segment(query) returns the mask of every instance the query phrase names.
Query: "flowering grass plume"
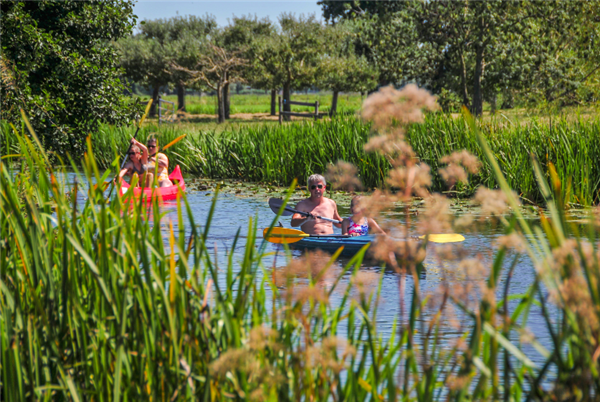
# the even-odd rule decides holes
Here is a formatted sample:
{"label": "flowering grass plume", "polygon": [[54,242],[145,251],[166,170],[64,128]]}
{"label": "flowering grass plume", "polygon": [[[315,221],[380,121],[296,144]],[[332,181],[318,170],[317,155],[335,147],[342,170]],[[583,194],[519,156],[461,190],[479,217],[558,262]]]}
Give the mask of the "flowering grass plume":
{"label": "flowering grass plume", "polygon": [[360,180],[357,176],[357,169],[353,164],[340,160],[334,165],[330,165],[325,175],[326,179],[335,189],[352,192],[357,191],[362,189],[362,184]]}
{"label": "flowering grass plume", "polygon": [[479,171],[481,164],[477,157],[466,150],[461,150],[445,156],[440,159],[440,162],[446,164],[447,166],[439,170],[439,172],[445,182],[451,187],[455,185],[458,182],[465,184],[468,184],[468,173],[475,174]]}

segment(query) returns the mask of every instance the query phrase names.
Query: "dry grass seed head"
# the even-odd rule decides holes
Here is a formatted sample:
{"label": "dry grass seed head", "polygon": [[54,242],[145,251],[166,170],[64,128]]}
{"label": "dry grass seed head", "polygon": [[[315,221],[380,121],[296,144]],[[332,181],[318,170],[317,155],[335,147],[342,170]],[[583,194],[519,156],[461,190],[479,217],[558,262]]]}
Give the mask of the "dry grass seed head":
{"label": "dry grass seed head", "polygon": [[481,166],[481,163],[476,156],[472,154],[466,150],[461,150],[445,156],[440,159],[440,163],[451,164],[456,164],[460,165],[466,169],[469,173],[474,174],[478,173]]}
{"label": "dry grass seed head", "polygon": [[436,256],[442,260],[447,261],[458,261],[466,258],[469,252],[460,244],[444,244],[442,245],[437,245],[434,250]]}
{"label": "dry grass seed head", "polygon": [[508,235],[501,236],[495,240],[494,244],[498,247],[501,248],[511,249],[517,252],[522,253],[526,251],[525,242],[526,241],[524,237],[518,233],[513,232]]}
{"label": "dry grass seed head", "polygon": [[420,122],[424,121],[423,109],[433,110],[437,110],[438,106],[436,102],[436,98],[427,91],[419,88],[415,84],[410,84],[397,91],[392,85],[385,87],[372,94],[363,102],[362,109],[362,118],[368,121],[372,121],[375,129],[384,129],[392,125],[394,121],[404,124]]}
{"label": "dry grass seed head", "polygon": [[293,293],[292,300],[298,302],[303,305],[308,302],[318,304],[328,304],[329,300],[328,292],[321,286],[316,286],[310,285],[298,289]]}
{"label": "dry grass seed head", "polygon": [[364,215],[368,217],[375,218],[379,215],[380,212],[392,206],[393,204],[394,198],[380,190],[376,190],[369,196],[361,196],[358,206],[361,210]]}
{"label": "dry grass seed head", "polygon": [[377,288],[381,276],[379,273],[371,271],[359,271],[351,277],[351,282],[356,288],[361,295],[367,297]]}
{"label": "dry grass seed head", "polygon": [[475,219],[473,215],[469,213],[470,214],[465,214],[460,216],[456,219],[454,220],[453,224],[454,228],[459,229],[468,229],[472,227]]}
{"label": "dry grass seed head", "polygon": [[452,391],[458,391],[463,389],[468,385],[470,381],[468,376],[449,376],[446,381],[446,386]]}
{"label": "dry grass seed head", "polygon": [[330,165],[325,176],[335,189],[347,191],[354,191],[362,189],[362,184],[357,176],[357,169],[353,164],[340,160],[334,165]]}
{"label": "dry grass seed head", "polygon": [[275,272],[275,281],[277,286],[284,286],[291,280],[298,278],[306,279],[307,278],[318,278],[321,280],[325,280],[331,278],[331,269],[327,265],[332,256],[320,250],[317,250],[313,252],[307,252],[297,259],[292,259],[286,267]]}
{"label": "dry grass seed head", "polygon": [[434,194],[429,197],[425,198],[425,208],[423,214],[420,215],[419,224],[418,222],[419,233],[424,234],[433,234],[446,233],[451,230],[450,217],[451,219],[450,208],[450,203],[447,198],[439,194]]}
{"label": "dry grass seed head", "polygon": [[370,248],[370,252],[373,257],[378,260],[383,261],[393,267],[397,266],[403,269],[409,270],[424,260],[426,253],[420,242],[413,239],[399,240],[395,240],[387,236],[381,236],[376,238],[375,242]]}
{"label": "dry grass seed head", "polygon": [[211,363],[210,368],[211,374],[218,377],[224,377],[228,372],[238,370],[245,370],[249,368],[253,368],[255,362],[250,352],[246,349],[230,349],[221,355],[215,361]]}
{"label": "dry grass seed head", "polygon": [[[364,146],[364,150],[367,152],[377,152],[384,155],[392,155],[398,152],[399,148],[397,144],[397,136],[391,135],[378,135],[370,138],[368,142]],[[400,136],[400,142],[402,139]]]}
{"label": "dry grass seed head", "polygon": [[460,183],[467,184],[468,182],[468,176],[465,170],[459,165],[453,163],[446,166],[445,168],[439,169],[439,173],[446,184],[450,187],[454,186],[456,183]]}
{"label": "dry grass seed head", "polygon": [[248,347],[252,350],[262,350],[268,347],[277,347],[276,341],[278,334],[278,332],[270,328],[263,326],[258,326],[253,328],[250,332],[248,339]]}
{"label": "dry grass seed head", "polygon": [[[308,347],[306,350],[307,358],[307,363],[314,367],[326,370],[332,370],[335,374],[339,374],[345,367],[345,361],[347,357],[356,356],[356,349],[344,340],[334,336],[324,338],[320,345]],[[338,349],[343,349],[341,358],[338,358]]]}
{"label": "dry grass seed head", "polygon": [[425,198],[430,192],[426,189],[432,185],[429,165],[424,164],[407,167],[397,167],[389,171],[386,181],[390,186],[397,188],[404,192],[408,196],[414,194]]}
{"label": "dry grass seed head", "polygon": [[[506,213],[510,208],[508,204],[508,199],[505,193],[501,190],[492,190],[485,187],[479,187],[474,198],[475,202],[481,205],[482,213],[488,215],[493,215],[500,216]],[[518,200],[518,196],[514,193],[515,198]]]}

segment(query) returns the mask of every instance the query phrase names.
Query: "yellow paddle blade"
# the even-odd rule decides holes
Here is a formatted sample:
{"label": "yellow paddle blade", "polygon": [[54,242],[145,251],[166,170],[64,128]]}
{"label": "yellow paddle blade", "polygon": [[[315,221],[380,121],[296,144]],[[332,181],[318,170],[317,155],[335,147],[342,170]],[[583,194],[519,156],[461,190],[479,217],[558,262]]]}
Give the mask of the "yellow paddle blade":
{"label": "yellow paddle blade", "polygon": [[178,142],[184,138],[187,134],[183,134],[167,144],[167,145],[162,148],[162,152],[163,151],[167,149]]}
{"label": "yellow paddle blade", "polygon": [[[438,243],[446,243],[461,242],[465,240],[465,236],[458,234],[429,234],[428,236],[428,240],[429,242]],[[421,235],[423,236],[419,236],[419,239],[425,239],[426,235]]]}
{"label": "yellow paddle blade", "polygon": [[279,244],[287,243],[288,244],[297,242],[310,235],[299,230],[286,228],[275,227],[271,229],[271,233],[268,235],[269,228],[263,229],[263,237],[269,242]]}
{"label": "yellow paddle blade", "polygon": [[142,128],[141,127],[143,122],[149,113],[153,101],[154,100],[150,99],[146,107],[145,112],[141,119],[140,120],[138,127]]}

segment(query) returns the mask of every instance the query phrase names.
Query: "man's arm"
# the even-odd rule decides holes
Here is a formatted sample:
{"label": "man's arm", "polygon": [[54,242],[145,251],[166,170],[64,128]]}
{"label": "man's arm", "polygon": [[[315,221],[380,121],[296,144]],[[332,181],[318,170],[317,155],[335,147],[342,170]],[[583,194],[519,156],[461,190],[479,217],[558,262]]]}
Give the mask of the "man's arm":
{"label": "man's arm", "polygon": [[[337,204],[332,200],[334,207],[333,219],[340,221],[344,220],[340,217],[340,216],[337,209]],[[343,224],[339,223],[333,223],[334,226],[341,229],[342,225]]]}
{"label": "man's arm", "polygon": [[[310,219],[315,219],[315,215],[311,213],[310,212],[308,216],[302,214],[296,213],[292,216],[291,222],[291,226],[293,227],[297,227],[302,225],[308,221]],[[304,211],[303,210],[303,202],[301,201],[296,205],[295,209],[301,211],[306,212]]]}

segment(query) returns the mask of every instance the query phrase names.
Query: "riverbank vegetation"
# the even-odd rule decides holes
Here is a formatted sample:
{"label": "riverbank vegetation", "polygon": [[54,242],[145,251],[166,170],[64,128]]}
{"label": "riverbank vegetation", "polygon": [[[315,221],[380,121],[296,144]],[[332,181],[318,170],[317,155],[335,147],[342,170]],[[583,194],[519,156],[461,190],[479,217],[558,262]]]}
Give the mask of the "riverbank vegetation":
{"label": "riverbank vegetation", "polygon": [[[366,152],[363,148],[370,135],[370,127],[351,115],[330,120],[313,122],[294,122],[283,125],[265,124],[232,125],[222,132],[197,130],[200,126],[191,124],[180,127],[175,125],[147,126],[139,133],[142,140],[151,132],[159,132],[160,143],[164,145],[183,134],[188,134],[184,140],[167,150],[172,165],[179,163],[187,174],[206,178],[229,179],[284,185],[296,179],[301,185],[314,172],[323,173],[340,159],[357,166],[359,179],[366,188],[382,188],[391,164],[384,156]],[[542,192],[536,181],[530,157],[534,156],[539,162],[545,177],[549,181],[551,163],[562,183],[561,195],[566,203],[589,205],[598,203],[600,199],[600,122],[597,118],[540,121],[532,120],[521,125],[499,118],[490,121],[478,122],[478,126],[490,145],[510,186],[523,198],[534,203],[543,203]],[[490,166],[485,161],[480,172],[472,177],[468,185],[458,184],[449,188],[437,172],[443,165],[438,159],[456,150],[466,149],[483,160],[483,151],[462,117],[454,118],[443,115],[433,114],[428,116],[423,124],[410,127],[406,136],[419,159],[431,166],[433,174],[432,191],[445,192],[462,198],[472,196],[480,184],[495,189],[498,184]],[[127,148],[127,142],[134,132],[134,128],[117,128],[105,125],[92,139],[100,168],[109,168],[115,157]],[[5,124],[2,134],[2,145],[7,154],[18,152],[9,148],[17,144],[12,131]]]}
{"label": "riverbank vegetation", "polygon": [[[386,242],[377,246],[380,251],[393,249],[401,255],[388,264],[396,272],[400,297],[397,319],[390,337],[383,338],[377,327],[378,291],[382,275],[360,269],[360,254],[337,272],[323,255],[310,255],[277,268],[252,219],[240,230],[247,236],[241,261],[231,254],[236,247],[216,251],[209,242],[213,208],[201,222],[190,211],[185,197],[177,202],[177,223],[163,219],[157,203],[150,210],[131,200],[115,198],[108,205],[101,190],[89,184],[107,179],[98,170],[91,141],[76,182],[64,183],[65,172],[52,166],[35,134],[16,133],[19,170],[0,161],[0,294],[1,390],[7,400],[45,399],[60,400],[187,400],[232,398],[242,400],[402,400],[406,401],[477,400],[593,400],[600,392],[598,355],[600,323],[600,258],[594,219],[580,232],[566,222],[560,195],[561,181],[552,173],[550,188],[535,160],[534,167],[549,215],[540,226],[525,219],[493,153],[469,116],[466,121],[501,189],[477,199],[507,228],[492,265],[485,268],[478,259],[464,260],[456,265],[483,279],[466,286],[443,286],[433,295],[422,294],[423,253],[412,241]],[[440,214],[446,201],[438,196],[427,200],[429,211],[421,216],[419,227],[426,233],[451,223],[451,216]],[[511,294],[511,275],[522,252],[531,259],[532,283],[523,294]],[[422,163],[395,153],[395,185],[401,185],[401,171],[422,170]],[[410,197],[414,187],[409,186],[389,197]],[[551,335],[545,345],[538,340],[540,326]],[[391,141],[397,130],[384,130],[385,125],[377,130]],[[454,337],[445,331],[449,322],[458,322]],[[536,316],[536,335],[528,329],[532,315]],[[405,296],[408,274],[412,279],[411,291]],[[344,275],[351,276],[347,286],[341,286]],[[330,303],[335,291],[338,302]],[[236,235],[234,244],[244,240]]]}

